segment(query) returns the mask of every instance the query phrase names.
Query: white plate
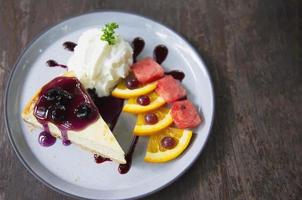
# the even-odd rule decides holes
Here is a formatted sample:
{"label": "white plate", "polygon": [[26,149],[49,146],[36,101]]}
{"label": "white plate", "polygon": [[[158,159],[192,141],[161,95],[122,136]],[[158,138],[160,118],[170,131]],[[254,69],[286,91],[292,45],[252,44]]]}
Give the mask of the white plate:
{"label": "white plate", "polygon": [[[183,173],[193,162],[197,158],[204,146],[209,135],[213,119],[214,105],[213,89],[208,72],[202,60],[190,44],[177,34],[165,26],[146,18],[132,14],[117,12],[97,12],[83,15],[64,21],[46,31],[36,38],[26,49],[18,60],[11,74],[7,87],[5,100],[5,109],[6,123],[10,140],[18,156],[27,169],[36,177],[45,184],[55,190],[71,196],[92,199],[130,199],[144,196],[160,189],[169,184]],[[177,159],[165,164],[150,164],[143,161],[146,145],[146,138],[141,138],[134,153],[132,167],[128,173],[124,175],[118,174],[117,165],[111,162],[107,162],[99,165],[95,163],[92,154],[82,150],[75,145],[63,146],[59,141],[54,145],[48,148],[41,147],[37,140],[39,131],[29,132],[20,116],[21,110],[37,89],[50,80],[64,72],[63,68],[47,68],[45,63],[49,58],[64,64],[72,53],[63,49],[62,43],[66,41],[76,41],[83,31],[94,27],[99,27],[109,22],[117,22],[120,26],[118,32],[126,39],[130,41],[137,36],[143,37],[146,43],[145,48],[139,57],[152,56],[152,49],[159,44],[165,44],[169,50],[168,58],[162,64],[166,70],[178,69],[184,71],[186,76],[183,82],[189,94],[189,99],[193,101],[205,119],[203,124],[194,131],[196,134],[187,150]],[[123,113],[119,123],[114,132],[125,151],[129,144],[132,127],[127,124],[128,119]]]}

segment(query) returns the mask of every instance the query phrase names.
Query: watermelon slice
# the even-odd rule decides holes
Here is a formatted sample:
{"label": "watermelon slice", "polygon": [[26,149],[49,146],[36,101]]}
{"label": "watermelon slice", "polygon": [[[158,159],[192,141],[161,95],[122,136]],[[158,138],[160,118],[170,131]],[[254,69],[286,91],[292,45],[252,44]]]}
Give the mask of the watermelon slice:
{"label": "watermelon slice", "polygon": [[173,103],[171,109],[171,113],[173,120],[174,124],[179,128],[183,128],[181,129],[188,128],[192,128],[197,127],[200,123],[201,125],[202,120],[199,114],[193,104],[188,100],[181,100],[183,101],[178,101]]}
{"label": "watermelon slice", "polygon": [[170,103],[179,99],[186,96],[186,90],[184,89],[179,81],[175,79],[170,75],[168,75],[159,80],[157,86],[156,91],[161,97],[165,99],[166,102]]}
{"label": "watermelon slice", "polygon": [[147,57],[133,64],[131,68],[135,76],[141,84],[142,83],[148,83],[156,80],[164,76],[164,71],[162,67],[150,57]]}

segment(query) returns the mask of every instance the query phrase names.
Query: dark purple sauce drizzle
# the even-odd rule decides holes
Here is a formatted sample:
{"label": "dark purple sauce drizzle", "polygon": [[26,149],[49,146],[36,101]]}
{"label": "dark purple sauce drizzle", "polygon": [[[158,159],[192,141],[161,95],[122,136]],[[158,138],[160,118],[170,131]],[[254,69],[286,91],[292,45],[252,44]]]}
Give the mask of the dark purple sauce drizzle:
{"label": "dark purple sauce drizzle", "polygon": [[153,51],[153,59],[159,64],[161,64],[166,58],[168,54],[168,49],[165,45],[159,44],[161,45],[156,46],[154,50]]}
{"label": "dark purple sauce drizzle", "polygon": [[141,53],[145,45],[145,43],[143,39],[139,37],[137,37],[132,41],[133,53],[133,63],[135,63],[138,55]]}
{"label": "dark purple sauce drizzle", "polygon": [[134,136],[131,143],[130,147],[125,157],[126,161],[126,164],[120,164],[118,168],[118,170],[120,174],[124,174],[128,172],[130,170],[132,162],[132,157],[137,143],[139,138],[138,136]]}
{"label": "dark purple sauce drizzle", "polygon": [[[44,131],[49,133],[48,124],[50,122],[56,125],[60,130],[64,145],[69,145],[70,143],[67,136],[67,130],[82,130],[90,124],[98,119],[98,108],[94,104],[89,96],[84,89],[80,82],[76,78],[70,77],[65,77],[61,76],[54,79],[48,83],[42,88],[40,93],[39,98],[34,108],[34,115],[40,124],[42,124],[44,128]],[[85,105],[89,107],[89,114],[84,118],[79,118],[77,115],[77,111],[81,105]],[[42,133],[41,137],[46,134]]]}
{"label": "dark purple sauce drizzle", "polygon": [[52,60],[48,60],[46,63],[48,67],[61,67],[65,69],[67,69],[67,66],[62,64],[58,64],[56,61]]}
{"label": "dark purple sauce drizzle", "polygon": [[62,144],[65,146],[67,146],[71,144],[71,141],[68,139],[67,130],[63,129],[61,131],[62,140]]}
{"label": "dark purple sauce drizzle", "polygon": [[177,70],[171,70],[173,71],[165,72],[165,75],[172,75],[174,79],[176,79],[180,81],[182,81],[183,80],[185,76],[184,72]]}
{"label": "dark purple sauce drizzle", "polygon": [[96,154],[94,154],[94,156],[95,162],[99,164],[104,162],[107,161],[112,161],[108,158],[105,158]]}
{"label": "dark purple sauce drizzle", "polygon": [[46,147],[52,146],[56,141],[56,138],[50,134],[50,132],[47,124],[45,124],[44,127],[44,131],[42,131],[39,135],[38,140],[40,145]]}
{"label": "dark purple sauce drizzle", "polygon": [[69,41],[67,41],[63,43],[63,47],[68,50],[73,52],[75,47],[77,46],[77,44],[73,42]]}
{"label": "dark purple sauce drizzle", "polygon": [[119,117],[123,107],[124,101],[123,99],[117,98],[112,96],[102,97],[98,97],[95,91],[95,89],[88,89],[88,92],[94,103],[97,107],[99,111],[100,114],[111,130],[113,130]]}

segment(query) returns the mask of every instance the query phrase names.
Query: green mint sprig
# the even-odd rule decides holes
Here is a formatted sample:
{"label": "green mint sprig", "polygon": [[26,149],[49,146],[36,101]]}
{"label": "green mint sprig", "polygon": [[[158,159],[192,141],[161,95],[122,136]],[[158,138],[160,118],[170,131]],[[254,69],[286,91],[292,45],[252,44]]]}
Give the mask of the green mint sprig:
{"label": "green mint sprig", "polygon": [[115,44],[117,40],[117,36],[115,34],[115,29],[119,28],[119,25],[117,23],[113,22],[114,23],[107,23],[103,29],[102,27],[103,35],[101,36],[101,40],[106,41],[107,41],[109,45],[113,45]]}

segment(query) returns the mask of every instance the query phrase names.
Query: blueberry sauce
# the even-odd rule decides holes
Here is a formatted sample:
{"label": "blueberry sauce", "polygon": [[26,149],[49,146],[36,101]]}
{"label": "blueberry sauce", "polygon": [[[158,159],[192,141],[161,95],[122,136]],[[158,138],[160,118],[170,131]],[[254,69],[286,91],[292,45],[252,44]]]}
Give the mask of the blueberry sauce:
{"label": "blueberry sauce", "polygon": [[[42,88],[38,99],[36,104],[34,108],[34,115],[39,122],[39,123],[43,125],[45,131],[49,132],[47,124],[50,122],[56,125],[60,130],[64,145],[69,145],[70,143],[67,136],[67,130],[81,130],[97,120],[99,116],[98,113],[98,108],[94,104],[89,96],[84,89],[80,82],[76,78],[72,77],[65,77],[61,76],[54,79],[47,84]],[[78,110],[83,104],[90,109],[88,116],[84,118],[78,118]]]}
{"label": "blueberry sauce", "polygon": [[52,146],[56,141],[56,138],[52,136],[49,132],[50,131],[42,131],[39,135],[38,140],[40,145],[46,147]]}
{"label": "blueberry sauce", "polygon": [[161,45],[156,46],[153,51],[153,59],[159,64],[161,64],[166,58],[168,54],[168,49],[165,45],[159,44]]}
{"label": "blueberry sauce", "polygon": [[130,147],[126,155],[125,154],[126,164],[120,164],[118,168],[118,170],[120,174],[124,174],[128,172],[130,170],[132,162],[132,157],[137,143],[139,138],[138,136],[134,136],[131,143]]}
{"label": "blueberry sauce", "polygon": [[143,49],[145,45],[145,43],[143,39],[139,37],[137,37],[132,41],[133,55],[133,63],[135,63],[138,55],[140,54]]}
{"label": "blueberry sauce", "polygon": [[108,158],[105,158],[96,154],[94,154],[94,156],[95,162],[99,164],[104,162],[107,161],[112,161]]}
{"label": "blueberry sauce", "polygon": [[61,131],[62,140],[62,144],[65,146],[69,146],[71,143],[72,142],[68,139],[67,130],[63,129]]}
{"label": "blueberry sauce", "polygon": [[75,47],[77,46],[77,44],[73,42],[67,41],[63,43],[63,47],[68,50],[73,52]]}
{"label": "blueberry sauce", "polygon": [[173,71],[165,72],[165,75],[172,75],[174,79],[176,79],[180,81],[182,81],[183,80],[185,76],[184,72],[177,70],[171,70]]}
{"label": "blueberry sauce", "polygon": [[58,64],[56,61],[52,60],[48,60],[46,63],[48,67],[61,67],[65,69],[67,69],[67,66],[62,64]]}
{"label": "blueberry sauce", "polygon": [[111,130],[113,130],[119,117],[123,107],[124,101],[123,99],[117,98],[112,96],[102,97],[98,97],[95,91],[95,89],[88,89],[88,92],[94,103],[97,107],[100,114]]}

